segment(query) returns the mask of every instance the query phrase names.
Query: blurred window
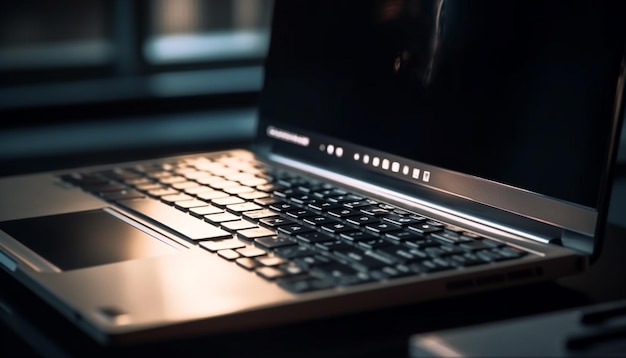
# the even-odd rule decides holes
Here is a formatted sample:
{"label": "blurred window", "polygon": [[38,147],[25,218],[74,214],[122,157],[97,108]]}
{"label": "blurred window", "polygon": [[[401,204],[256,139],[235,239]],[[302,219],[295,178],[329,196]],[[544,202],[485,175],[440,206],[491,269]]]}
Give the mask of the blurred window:
{"label": "blurred window", "polygon": [[271,5],[271,1],[265,0],[156,0],[151,3],[149,30],[143,49],[147,63],[155,65],[194,62],[204,62],[261,59],[265,55],[268,43],[268,33]]}
{"label": "blurred window", "polygon": [[0,6],[0,71],[54,68],[65,67],[103,65],[111,61],[113,56],[113,48],[107,33],[107,18],[109,1],[103,0],[72,0],[50,1],[23,0],[19,1],[5,1]]}
{"label": "blurred window", "polygon": [[[60,0],[54,1],[23,0],[19,1],[4,1],[0,3],[0,108],[22,107],[32,101],[48,104],[56,98],[66,104],[73,99],[106,97],[105,90],[114,95],[130,96],[133,90],[139,98],[164,92],[171,93],[162,83],[176,84],[175,92],[184,95],[192,92],[196,95],[203,91],[197,82],[169,80],[178,73],[187,78],[193,71],[200,76],[227,76],[239,67],[243,71],[239,78],[250,78],[248,88],[259,87],[260,66],[267,51],[272,0]],[[79,85],[73,90],[51,90],[53,96],[44,96],[47,85]],[[88,88],[97,88],[92,95],[82,95]],[[256,75],[248,76],[251,65],[256,67]],[[214,93],[219,90],[212,86],[206,93]],[[69,94],[77,92],[82,94],[76,98]],[[183,87],[187,83],[194,88],[187,90]],[[154,83],[160,85],[156,90],[152,89]],[[225,69],[217,74],[214,69]],[[157,78],[153,75],[167,75]]]}

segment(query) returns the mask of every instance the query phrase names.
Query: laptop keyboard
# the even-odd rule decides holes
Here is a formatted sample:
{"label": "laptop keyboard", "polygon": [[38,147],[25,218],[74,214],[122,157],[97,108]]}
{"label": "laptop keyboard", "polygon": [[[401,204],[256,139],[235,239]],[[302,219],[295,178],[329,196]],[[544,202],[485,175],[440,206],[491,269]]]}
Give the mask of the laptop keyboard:
{"label": "laptop keyboard", "polygon": [[522,250],[445,223],[320,182],[279,170],[274,170],[246,155],[221,154],[213,157],[205,156],[162,164],[147,164],[90,172],[77,172],[60,176],[64,181],[161,224],[216,255],[277,284],[288,291],[296,293],[389,280],[521,258],[530,254]]}

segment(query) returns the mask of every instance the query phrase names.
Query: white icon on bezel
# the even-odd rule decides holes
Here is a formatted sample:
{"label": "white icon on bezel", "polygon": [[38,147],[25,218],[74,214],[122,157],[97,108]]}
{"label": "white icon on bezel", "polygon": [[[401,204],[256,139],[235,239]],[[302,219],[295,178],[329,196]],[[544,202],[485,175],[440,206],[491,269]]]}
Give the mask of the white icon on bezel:
{"label": "white icon on bezel", "polygon": [[390,165],[390,161],[387,159],[383,159],[382,164],[382,169],[387,170],[388,170]]}
{"label": "white icon on bezel", "polygon": [[423,173],[422,180],[425,182],[429,182],[430,180],[430,174],[432,174],[428,171],[424,171]]}

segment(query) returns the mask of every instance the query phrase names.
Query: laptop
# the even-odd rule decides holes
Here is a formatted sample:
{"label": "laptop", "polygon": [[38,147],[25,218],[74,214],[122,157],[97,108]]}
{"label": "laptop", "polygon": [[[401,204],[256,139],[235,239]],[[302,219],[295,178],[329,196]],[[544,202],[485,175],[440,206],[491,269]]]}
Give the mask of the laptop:
{"label": "laptop", "polygon": [[0,179],[0,266],[101,344],[126,344],[252,329],[554,279],[584,271],[600,252],[622,111],[624,36],[623,6],[621,2],[556,1],[276,1],[259,110],[257,135],[251,147],[8,177]]}

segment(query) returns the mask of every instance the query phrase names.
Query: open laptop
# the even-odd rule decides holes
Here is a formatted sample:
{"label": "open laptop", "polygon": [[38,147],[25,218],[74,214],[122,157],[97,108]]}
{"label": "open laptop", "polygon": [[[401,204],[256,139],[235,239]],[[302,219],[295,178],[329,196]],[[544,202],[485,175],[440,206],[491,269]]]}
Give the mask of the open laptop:
{"label": "open laptop", "polygon": [[622,2],[556,1],[276,1],[259,114],[258,133],[251,150],[241,149],[2,178],[0,182],[0,265],[100,343],[119,344],[240,330],[551,279],[583,271],[600,251],[622,110],[624,32]]}

